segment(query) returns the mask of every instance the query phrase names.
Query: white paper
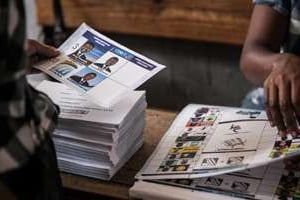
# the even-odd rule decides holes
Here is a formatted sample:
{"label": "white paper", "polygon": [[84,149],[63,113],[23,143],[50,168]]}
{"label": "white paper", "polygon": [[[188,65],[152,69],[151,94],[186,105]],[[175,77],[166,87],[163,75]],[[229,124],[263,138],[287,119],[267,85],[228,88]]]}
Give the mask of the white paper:
{"label": "white paper", "polygon": [[137,53],[127,48],[99,33],[87,25],[83,23],[59,48],[62,55],[39,64],[35,67],[43,71],[58,80],[66,84],[82,93],[86,93],[90,99],[103,107],[110,107],[118,101],[130,91],[135,89],[147,80],[164,68],[164,66]]}
{"label": "white paper", "polygon": [[190,179],[178,179],[156,180],[138,180],[130,190],[130,196],[134,198],[149,199],[162,199],[160,200],[175,199],[181,200],[188,199],[254,199],[265,200],[288,199],[297,199],[300,197],[299,192],[300,182],[300,173],[284,169],[284,165],[281,161],[270,165],[263,166],[258,168],[252,168],[241,172],[210,177]]}
{"label": "white paper", "polygon": [[111,108],[104,108],[97,105],[89,101],[89,97],[74,90],[61,83],[48,81],[44,81],[36,87],[37,89],[47,94],[60,108],[61,112],[59,117],[63,119],[81,120],[81,121],[98,123],[106,125],[110,125],[121,126],[125,118],[135,105],[138,101],[141,98],[145,95],[145,91],[133,91],[129,92],[125,97]]}
{"label": "white paper", "polygon": [[[159,179],[195,178],[212,176],[239,171],[268,164],[300,153],[299,138],[293,138],[290,134],[285,138],[278,137],[277,129],[270,126],[264,111],[260,111],[255,120],[251,119],[247,120],[243,114],[236,114],[237,108],[211,106],[191,104],[186,107],[177,117],[153,153],[137,176],[138,179],[150,180]],[[242,112],[257,112],[250,110],[237,109]],[[231,111],[233,116],[234,120],[230,120],[230,115]],[[237,118],[240,115],[241,119]]]}

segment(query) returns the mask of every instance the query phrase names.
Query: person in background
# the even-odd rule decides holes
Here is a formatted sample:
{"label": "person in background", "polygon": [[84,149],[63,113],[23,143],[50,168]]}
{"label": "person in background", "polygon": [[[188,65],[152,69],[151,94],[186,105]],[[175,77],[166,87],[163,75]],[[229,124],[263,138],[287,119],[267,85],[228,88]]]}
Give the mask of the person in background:
{"label": "person in background", "polygon": [[50,135],[57,122],[59,110],[46,95],[35,90],[28,83],[25,76],[30,66],[30,62],[40,56],[45,57],[51,57],[58,56],[59,52],[50,46],[44,45],[32,40],[26,40],[24,2],[20,0],[0,0],[0,45],[1,49],[0,60],[0,88],[1,92],[0,99],[0,193],[0,198],[11,199],[26,199],[31,200],[42,199],[57,200],[62,198],[62,192],[61,181],[58,170],[56,156],[53,144]]}
{"label": "person in background", "polygon": [[247,79],[258,85],[263,86],[263,90],[260,91],[264,104],[265,109],[271,125],[278,128],[279,132],[284,136],[288,130],[293,136],[298,134],[297,124],[300,116],[300,25],[300,1],[286,0],[253,0],[255,4],[247,37],[244,45],[240,63],[243,72]]}

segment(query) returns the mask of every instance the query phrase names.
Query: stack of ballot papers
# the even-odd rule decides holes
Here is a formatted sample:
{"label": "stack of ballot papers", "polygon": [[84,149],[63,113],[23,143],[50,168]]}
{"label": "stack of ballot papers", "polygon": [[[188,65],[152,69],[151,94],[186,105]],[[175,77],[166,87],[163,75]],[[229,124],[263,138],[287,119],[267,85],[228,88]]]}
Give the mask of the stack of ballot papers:
{"label": "stack of ballot papers", "polygon": [[[130,191],[131,197],[141,199],[206,199],[270,199],[300,199],[300,173],[284,166],[283,159],[300,154],[300,136],[287,132],[286,136],[280,136],[276,128],[271,126],[264,111],[229,107],[190,104],[182,110],[164,136],[144,166],[136,176],[137,181]],[[300,160],[293,160],[294,165],[299,166]]]}
{"label": "stack of ballot papers", "polygon": [[[166,67],[138,53],[133,51],[103,35],[84,23],[59,47],[60,56],[39,62],[35,67],[62,83],[44,81],[36,88],[46,93],[60,108],[59,124],[54,133],[54,140],[57,152],[59,166],[62,171],[107,180],[111,178],[117,171],[137,150],[142,144],[142,132],[145,122],[145,110],[146,106],[145,91],[134,92],[136,88]],[[35,83],[40,80],[37,76],[30,81]]]}
{"label": "stack of ballot papers", "polygon": [[142,134],[145,123],[145,110],[147,105],[144,91],[136,91],[128,92],[127,95],[110,108],[104,108],[92,103],[87,95],[79,93],[76,90],[72,89],[61,83],[44,80],[36,88],[45,93],[59,106],[60,112],[58,126],[54,132],[54,141],[57,153],[59,167],[61,171],[67,172],[100,179],[109,180],[141,146],[143,139]]}

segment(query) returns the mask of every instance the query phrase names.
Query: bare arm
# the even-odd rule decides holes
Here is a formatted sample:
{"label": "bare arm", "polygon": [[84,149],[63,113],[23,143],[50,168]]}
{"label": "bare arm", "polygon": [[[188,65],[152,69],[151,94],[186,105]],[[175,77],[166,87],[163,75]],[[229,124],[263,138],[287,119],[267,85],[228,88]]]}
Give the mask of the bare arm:
{"label": "bare arm", "polygon": [[247,79],[258,85],[262,85],[264,81],[270,73],[272,69],[272,64],[278,59],[281,46],[287,33],[289,19],[281,15],[268,6],[262,5],[256,5],[253,12],[250,25],[244,46],[242,54],[240,63],[241,69]]}
{"label": "bare arm", "polygon": [[297,134],[297,116],[300,117],[300,56],[289,53],[280,53],[280,47],[283,43],[288,33],[289,23],[289,18],[278,13],[268,6],[260,5],[256,5],[254,9],[247,37],[241,59],[241,69],[247,78],[256,84],[263,85],[264,89],[265,109],[272,126],[276,126],[283,135],[288,131],[293,134]]}

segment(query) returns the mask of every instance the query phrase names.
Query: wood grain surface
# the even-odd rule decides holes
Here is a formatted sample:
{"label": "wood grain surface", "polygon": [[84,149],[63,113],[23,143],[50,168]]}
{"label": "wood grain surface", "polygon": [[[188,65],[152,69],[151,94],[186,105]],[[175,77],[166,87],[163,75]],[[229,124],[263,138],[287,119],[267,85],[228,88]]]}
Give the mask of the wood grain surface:
{"label": "wood grain surface", "polygon": [[[249,22],[252,9],[251,0],[151,0],[61,0],[67,27],[78,27],[83,21],[100,31],[163,37],[187,39],[213,42],[217,42],[241,45],[243,43]],[[38,11],[38,18],[41,25],[53,25],[53,13],[51,0],[36,0]]]}

